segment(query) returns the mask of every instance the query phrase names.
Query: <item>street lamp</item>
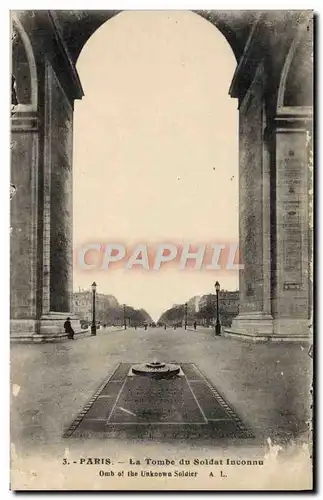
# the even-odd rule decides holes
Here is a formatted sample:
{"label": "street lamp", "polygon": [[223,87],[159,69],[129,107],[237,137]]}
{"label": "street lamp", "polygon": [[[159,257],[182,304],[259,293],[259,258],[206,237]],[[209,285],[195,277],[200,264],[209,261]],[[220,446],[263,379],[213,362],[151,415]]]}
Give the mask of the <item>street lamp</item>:
{"label": "street lamp", "polygon": [[185,315],[185,331],[187,328],[187,315],[188,305],[186,302],[184,307]]}
{"label": "street lamp", "polygon": [[91,286],[92,290],[92,318],[91,331],[91,335],[95,336],[96,334],[96,313],[95,309],[96,303],[96,288],[97,286],[95,282],[93,282]]}
{"label": "street lamp", "polygon": [[127,329],[126,318],[126,306],[124,303],[123,308],[124,323],[124,327],[125,331]]}
{"label": "street lamp", "polygon": [[217,281],[215,284],[216,295],[217,311],[216,320],[215,331],[215,335],[221,335],[221,325],[219,317],[219,299],[220,283]]}

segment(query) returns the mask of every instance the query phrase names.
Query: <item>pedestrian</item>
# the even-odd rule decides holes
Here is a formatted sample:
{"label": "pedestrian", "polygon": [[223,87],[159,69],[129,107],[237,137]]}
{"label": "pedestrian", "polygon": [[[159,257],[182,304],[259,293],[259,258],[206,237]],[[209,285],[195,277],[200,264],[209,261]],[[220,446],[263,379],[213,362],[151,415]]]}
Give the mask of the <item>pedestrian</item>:
{"label": "pedestrian", "polygon": [[166,330],[167,326],[166,327],[166,322],[164,325],[164,329]]}
{"label": "pedestrian", "polygon": [[196,330],[197,326],[197,324],[195,320],[194,322],[194,330]]}
{"label": "pedestrian", "polygon": [[65,331],[68,335],[68,339],[74,339],[74,335],[75,333],[73,329],[71,324],[70,319],[68,316],[64,324],[64,326]]}

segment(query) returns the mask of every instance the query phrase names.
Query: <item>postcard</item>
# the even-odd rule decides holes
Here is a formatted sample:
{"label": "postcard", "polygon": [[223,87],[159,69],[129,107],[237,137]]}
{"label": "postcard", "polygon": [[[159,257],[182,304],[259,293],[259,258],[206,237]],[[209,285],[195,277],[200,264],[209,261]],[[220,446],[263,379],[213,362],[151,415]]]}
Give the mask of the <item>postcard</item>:
{"label": "postcard", "polygon": [[220,10],[35,10],[11,11],[11,123],[10,238],[11,290],[10,303],[11,489],[15,491],[49,490],[130,491],[311,491],[313,487],[313,301],[313,10]]}

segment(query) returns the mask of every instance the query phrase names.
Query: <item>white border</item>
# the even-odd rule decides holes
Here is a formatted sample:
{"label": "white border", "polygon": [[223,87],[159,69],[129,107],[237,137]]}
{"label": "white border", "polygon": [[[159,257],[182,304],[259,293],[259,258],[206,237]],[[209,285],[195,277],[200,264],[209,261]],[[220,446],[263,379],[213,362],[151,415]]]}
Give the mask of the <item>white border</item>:
{"label": "white border", "polygon": [[[57,0],[49,7],[39,0],[31,2],[20,0],[8,3],[4,0],[1,4],[0,11],[0,28],[2,65],[1,92],[1,136],[2,176],[0,186],[0,227],[2,236],[0,249],[3,265],[1,272],[1,317],[0,354],[2,401],[0,429],[1,429],[0,464],[0,484],[1,498],[10,498],[13,494],[8,491],[9,479],[9,375],[9,331],[7,318],[9,317],[9,184],[9,117],[10,81],[7,71],[9,67],[10,40],[9,23],[9,10],[43,9],[69,9],[84,10],[88,9],[147,10],[184,9],[188,10],[211,9],[228,10],[232,9],[277,10],[313,9],[319,14],[321,10],[322,0],[315,0],[309,3],[298,0],[288,0],[261,2],[254,0],[241,3],[236,0],[209,1],[187,0],[138,0],[134,1],[122,0],[105,2],[94,0],[90,2]],[[315,194],[318,199],[317,214],[323,214],[323,194],[318,195],[318,189],[322,184],[322,173],[318,173]],[[323,231],[321,225],[323,215],[320,219],[316,218],[319,247],[323,244]],[[323,343],[322,338],[319,344],[320,351],[316,353],[319,375],[321,375],[320,365],[322,365],[321,347]],[[317,255],[318,277],[320,284],[323,278],[323,268]],[[318,39],[317,46],[320,50],[315,63],[322,67],[322,49]],[[318,296],[317,309],[323,312],[322,295]],[[29,494],[28,498],[44,498],[46,493],[35,494]],[[322,432],[318,436],[317,451],[323,449],[321,436]],[[322,478],[322,460],[320,460],[317,476]],[[317,126],[322,116],[322,106],[317,115]],[[321,91],[320,79],[318,73],[317,94]],[[224,498],[232,496],[216,492],[216,496]],[[82,495],[83,498],[94,498],[95,493]],[[316,141],[319,145],[319,130],[317,127],[316,136]],[[318,412],[317,419],[317,425],[321,414],[321,408],[317,408]],[[61,493],[60,498],[68,498],[68,493]],[[321,170],[316,157],[316,169]],[[286,495],[274,495],[277,499]],[[107,492],[110,498],[116,495]],[[261,498],[273,496],[269,493]],[[319,338],[318,326],[315,333]],[[204,497],[197,494],[193,497]],[[301,496],[309,496],[309,493]]]}

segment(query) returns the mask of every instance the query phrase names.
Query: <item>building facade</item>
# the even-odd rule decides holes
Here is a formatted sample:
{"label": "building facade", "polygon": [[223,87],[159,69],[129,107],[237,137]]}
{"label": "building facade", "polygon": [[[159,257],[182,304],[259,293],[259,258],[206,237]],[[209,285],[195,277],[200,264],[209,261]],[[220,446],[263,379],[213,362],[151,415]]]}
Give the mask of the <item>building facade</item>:
{"label": "building facade", "polygon": [[[230,326],[233,318],[237,316],[239,312],[239,291],[219,290],[219,313],[221,321],[224,326]],[[199,301],[199,316],[202,323],[207,325],[213,323],[217,310],[217,300],[215,294],[208,294],[202,296]]]}
{"label": "building facade", "polygon": [[201,298],[200,296],[195,296],[188,300],[187,305],[188,314],[194,314],[198,312],[199,310],[199,302]]}
{"label": "building facade", "polygon": [[[92,321],[92,301],[93,299],[91,291],[81,291],[73,293],[73,304],[74,314],[76,314],[80,320],[88,321]],[[108,295],[100,293],[96,293],[96,319],[99,321],[103,321],[103,317],[105,312],[109,309],[116,309],[119,305],[117,299],[112,295]]]}

